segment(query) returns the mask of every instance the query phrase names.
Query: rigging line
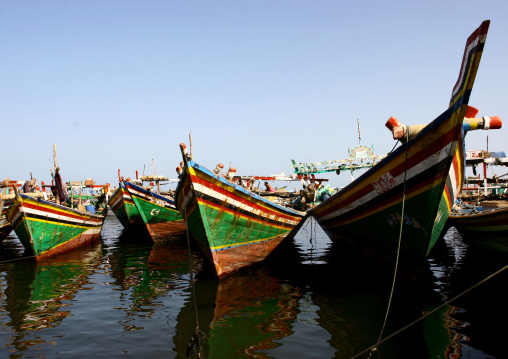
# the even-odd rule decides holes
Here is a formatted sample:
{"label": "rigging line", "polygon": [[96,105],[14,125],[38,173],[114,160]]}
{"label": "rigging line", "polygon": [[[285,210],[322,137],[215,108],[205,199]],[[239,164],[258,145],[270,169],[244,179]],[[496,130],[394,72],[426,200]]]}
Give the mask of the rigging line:
{"label": "rigging line", "polygon": [[396,281],[400,255],[400,250],[402,238],[403,226],[404,221],[405,201],[406,192],[407,172],[408,159],[409,143],[409,131],[407,131],[406,136],[405,166],[403,188],[402,207],[401,212],[402,210],[400,221],[400,228],[398,242],[394,272],[393,280],[386,312],[382,328],[378,340],[378,344],[381,339],[386,326],[387,321],[390,310]]}
{"label": "rigging line", "polygon": [[433,314],[443,308],[444,306],[449,305],[453,302],[469,292],[482,284],[496,276],[502,272],[508,269],[508,264],[485,278],[479,282],[473,285],[464,291],[460,293],[451,299],[443,302],[441,305],[417,319],[391,334],[379,341],[375,344],[350,358],[355,359],[371,350],[375,349],[378,345],[383,343],[397,335],[407,329]]}
{"label": "rigging line", "polygon": [[195,334],[199,345],[199,351],[200,349],[199,356],[200,358],[204,358],[203,354],[203,350],[200,333],[198,316],[197,305],[195,292],[194,279],[192,261],[191,247],[190,246],[189,231],[187,223],[186,204],[182,204],[184,209],[184,216],[186,223],[186,233],[188,249],[189,259],[190,278],[191,284],[195,315],[196,323],[196,328],[191,338],[191,342]]}

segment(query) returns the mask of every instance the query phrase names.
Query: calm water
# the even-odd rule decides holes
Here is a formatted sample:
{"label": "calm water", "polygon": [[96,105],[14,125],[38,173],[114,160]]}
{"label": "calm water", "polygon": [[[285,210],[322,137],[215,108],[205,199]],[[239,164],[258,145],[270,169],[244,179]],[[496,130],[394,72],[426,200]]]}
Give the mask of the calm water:
{"label": "calm water", "polygon": [[[20,260],[24,250],[13,233],[0,246],[0,358],[175,358],[196,357],[201,349],[207,358],[351,358],[378,341],[386,314],[392,277],[375,268],[369,268],[329,242],[326,235],[310,220],[294,239],[263,264],[250,268],[219,281],[208,274],[210,269],[196,249],[188,250],[185,236],[177,240],[142,243],[126,234],[114,215],[108,215],[102,234],[102,242],[98,245],[39,265],[29,260]],[[429,269],[418,286],[398,283],[383,333],[385,338],[431,311],[436,312],[387,340],[371,353],[372,358],[508,358],[505,344],[508,322],[507,296],[504,290],[508,277],[506,270],[447,305],[441,305],[468,289],[508,263],[508,254],[496,254],[469,246],[452,227],[429,259]]]}

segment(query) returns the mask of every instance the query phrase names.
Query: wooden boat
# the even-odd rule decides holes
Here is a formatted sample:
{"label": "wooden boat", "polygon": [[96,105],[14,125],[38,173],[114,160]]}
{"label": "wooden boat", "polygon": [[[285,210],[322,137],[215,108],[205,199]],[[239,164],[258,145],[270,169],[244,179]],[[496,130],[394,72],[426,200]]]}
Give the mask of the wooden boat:
{"label": "wooden boat", "polygon": [[503,202],[499,201],[499,207],[483,206],[474,206],[470,209],[459,210],[453,211],[450,215],[449,220],[450,224],[458,229],[462,233],[474,234],[478,236],[485,234],[504,236],[508,237],[508,202],[504,201]]}
{"label": "wooden boat", "polygon": [[[408,130],[404,135],[406,142],[353,182],[327,200],[309,211],[333,241],[345,241],[361,252],[373,257],[381,262],[392,264],[398,262],[399,273],[413,280],[423,268],[427,254],[431,248],[431,237],[439,237],[446,221],[441,222],[438,214],[453,158],[456,152],[469,99],[483,50],[490,21],[485,21],[467,40],[461,68],[458,80],[453,90],[449,108],[414,136]],[[436,221],[440,221],[440,225],[435,225]]]}
{"label": "wooden boat", "polygon": [[108,203],[117,218],[125,229],[136,232],[147,232],[142,218],[128,191],[123,182],[123,179],[119,178],[119,186],[110,198]]}
{"label": "wooden boat", "polygon": [[11,226],[9,221],[7,220],[5,216],[6,210],[7,209],[9,205],[5,206],[5,197],[4,190],[6,193],[8,189],[8,185],[5,183],[0,183],[0,238],[0,242],[10,234],[12,230],[12,226]]}
{"label": "wooden boat", "polygon": [[22,183],[17,181],[12,181],[8,178],[0,183],[0,242],[8,236],[12,231],[12,227],[6,216],[8,210],[12,204],[14,198],[14,194],[13,190],[15,186],[20,187]]}
{"label": "wooden boat", "polygon": [[500,251],[508,251],[508,201],[503,200],[501,201],[489,201],[481,202],[480,206],[471,205],[467,206],[455,206],[448,219],[448,224],[456,228],[465,239],[473,242],[482,247]]}
{"label": "wooden boat", "polygon": [[11,223],[16,234],[27,251],[32,254],[37,260],[65,252],[98,241],[105,217],[105,212],[94,214],[60,205],[38,198],[33,198],[19,192],[7,214],[8,219]]}
{"label": "wooden boat", "polygon": [[177,207],[184,218],[190,232],[207,259],[214,265],[217,276],[220,278],[241,268],[264,260],[284,239],[293,235],[302,223],[306,214],[275,203],[233,182],[235,168],[230,168],[226,177],[219,176],[219,168],[212,172],[193,161],[187,154],[185,145],[180,143],[183,159],[183,168],[178,168],[180,179],[175,196]]}
{"label": "wooden boat", "polygon": [[[174,201],[171,197],[162,195],[151,190],[150,187],[142,187],[125,180],[123,185],[129,194],[140,216],[143,223],[151,238],[155,239],[173,236],[178,236],[184,233],[186,229],[185,223],[182,217],[176,208]],[[154,178],[152,179],[156,182],[166,177]]]}
{"label": "wooden boat", "polygon": [[61,178],[56,160],[56,146],[55,149],[55,171],[56,203],[39,198],[44,194],[21,194],[15,186],[15,198],[7,213],[7,218],[26,250],[38,260],[73,250],[75,248],[84,246],[98,241],[107,211],[106,202],[106,193],[93,209],[80,206],[76,209],[67,207],[58,203],[66,203],[66,193],[63,189]]}

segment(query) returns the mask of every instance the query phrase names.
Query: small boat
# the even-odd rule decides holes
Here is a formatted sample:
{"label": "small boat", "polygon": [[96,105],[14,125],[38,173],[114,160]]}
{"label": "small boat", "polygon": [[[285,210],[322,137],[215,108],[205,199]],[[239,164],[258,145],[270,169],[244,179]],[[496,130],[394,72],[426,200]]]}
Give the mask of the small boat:
{"label": "small boat", "polygon": [[214,266],[216,275],[221,278],[242,268],[263,261],[284,239],[292,237],[303,223],[306,213],[294,210],[269,200],[238,184],[233,180],[236,169],[230,167],[225,177],[219,175],[222,164],[218,165],[213,172],[194,162],[187,153],[185,144],[180,144],[183,160],[182,166],[177,168],[180,180],[175,193],[176,205],[186,222],[190,233],[197,243],[204,255]]}
{"label": "small boat", "polygon": [[185,222],[176,207],[173,197],[160,193],[159,182],[168,178],[161,176],[143,176],[139,179],[143,181],[154,182],[157,184],[158,192],[152,190],[151,186],[147,187],[142,187],[124,179],[123,184],[134,204],[145,227],[152,239],[156,239],[168,237],[176,237],[182,235],[186,230]]}
{"label": "small boat", "polygon": [[10,223],[7,219],[7,212],[13,202],[14,196],[14,191],[13,193],[14,186],[21,187],[23,182],[13,181],[7,178],[2,182],[0,182],[0,242],[8,236],[12,231],[12,227]]}
{"label": "small boat", "polygon": [[6,218],[5,214],[10,204],[6,205],[6,200],[8,188],[8,184],[2,182],[0,185],[0,238],[0,242],[10,234],[12,230],[10,223]]}
{"label": "small boat", "polygon": [[[108,203],[117,218],[126,230],[137,232],[146,232],[146,228],[144,224],[143,220],[126,187],[125,188],[124,179],[120,175],[120,169],[119,172],[119,185],[118,187],[110,198]],[[127,179],[129,182],[130,178]]]}
{"label": "small boat", "polygon": [[473,242],[479,246],[499,251],[508,251],[508,201],[487,201],[481,203],[481,206],[470,205],[466,207],[456,206],[448,219],[449,225],[455,227],[464,238]]}
{"label": "small boat", "polygon": [[[309,211],[333,241],[342,241],[349,244],[360,252],[381,262],[392,266],[397,263],[400,274],[409,279],[415,279],[424,268],[426,257],[432,246],[431,239],[439,237],[444,226],[445,220],[435,225],[440,219],[438,215],[445,191],[446,183],[456,150],[461,138],[463,121],[483,50],[490,21],[485,21],[467,40],[458,80],[452,92],[452,97],[448,109],[430,123],[418,129],[418,133],[409,133],[411,129],[404,126],[394,127],[394,137],[398,130],[402,130],[405,140],[399,147],[354,181],[334,195]],[[393,117],[387,122],[387,127],[394,125]]]}
{"label": "small boat", "polygon": [[79,206],[75,210],[59,203],[66,203],[67,193],[64,188],[56,160],[56,146],[54,146],[55,170],[55,183],[56,203],[44,199],[44,193],[20,193],[15,186],[15,198],[7,213],[7,219],[11,224],[16,234],[28,253],[32,255],[37,261],[81,247],[94,243],[99,240],[101,231],[105,218],[107,210],[106,204],[107,200],[107,194],[106,190],[95,206]]}

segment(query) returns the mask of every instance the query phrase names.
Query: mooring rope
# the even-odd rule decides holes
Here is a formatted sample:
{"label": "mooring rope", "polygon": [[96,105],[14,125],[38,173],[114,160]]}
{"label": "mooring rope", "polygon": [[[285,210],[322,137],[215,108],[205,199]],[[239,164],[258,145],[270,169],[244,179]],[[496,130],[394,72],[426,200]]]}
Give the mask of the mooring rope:
{"label": "mooring rope", "polygon": [[196,298],[194,280],[190,242],[188,225],[188,221],[186,211],[186,206],[187,205],[183,204],[184,210],[184,216],[186,223],[186,233],[188,249],[189,259],[190,278],[194,308],[196,323],[196,328],[190,337],[186,353],[187,358],[190,358],[190,353],[193,348],[197,342],[199,349],[198,358],[204,358],[202,339],[206,335],[199,329],[199,322],[198,315]]}
{"label": "mooring rope", "polygon": [[399,262],[403,228],[404,219],[405,203],[406,190],[407,174],[408,152],[409,148],[409,131],[407,131],[406,136],[405,166],[403,186],[402,208],[401,211],[400,226],[398,242],[396,255],[396,259],[392,284],[388,303],[382,328],[379,335],[378,340],[378,344],[381,339],[385,329],[392,302],[395,285],[396,281]]}
{"label": "mooring rope", "polygon": [[405,326],[384,338],[373,345],[365,349],[361,352],[350,358],[354,359],[370,351],[375,351],[379,345],[383,343],[411,327],[426,318],[443,308],[444,306],[449,305],[453,302],[477,287],[496,276],[502,272],[508,269],[508,265],[507,265],[493,273],[485,278],[449,300],[445,300],[441,305],[429,312],[423,315],[417,319]]}

